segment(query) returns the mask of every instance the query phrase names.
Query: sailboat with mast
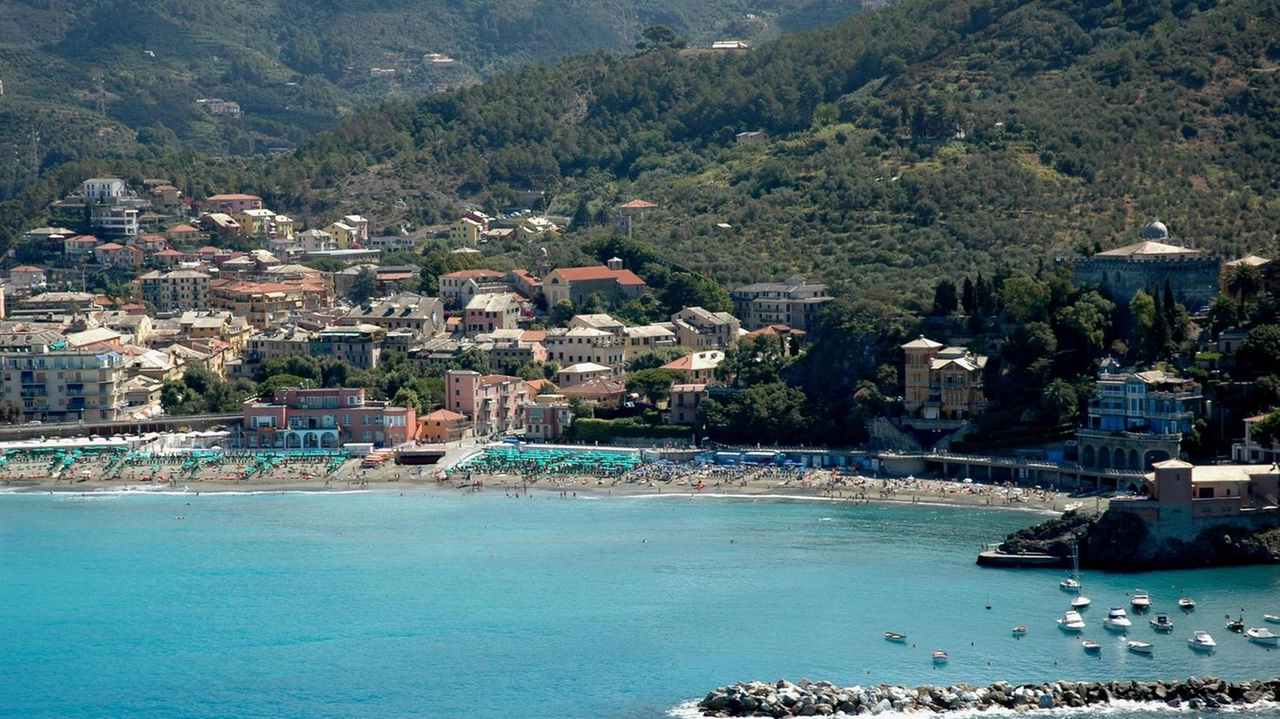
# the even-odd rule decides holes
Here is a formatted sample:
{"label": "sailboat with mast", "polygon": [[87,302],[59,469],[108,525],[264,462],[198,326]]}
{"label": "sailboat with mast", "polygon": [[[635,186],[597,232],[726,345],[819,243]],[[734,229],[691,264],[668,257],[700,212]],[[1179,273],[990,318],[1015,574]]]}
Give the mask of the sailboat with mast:
{"label": "sailboat with mast", "polygon": [[1066,591],[1075,593],[1077,596],[1072,599],[1071,604],[1072,608],[1076,610],[1084,609],[1091,604],[1091,600],[1082,594],[1082,585],[1080,581],[1078,546],[1077,542],[1073,540],[1071,544],[1073,567],[1071,577],[1060,581],[1060,588]]}

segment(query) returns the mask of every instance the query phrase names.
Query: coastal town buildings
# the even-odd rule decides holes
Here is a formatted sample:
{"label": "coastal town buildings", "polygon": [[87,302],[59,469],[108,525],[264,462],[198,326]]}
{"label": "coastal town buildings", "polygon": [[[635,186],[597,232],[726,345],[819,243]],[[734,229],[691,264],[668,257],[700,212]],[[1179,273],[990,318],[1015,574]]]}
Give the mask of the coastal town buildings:
{"label": "coastal town buildings", "polygon": [[1120,368],[1108,361],[1097,377],[1095,396],[1089,400],[1086,425],[1076,430],[1077,452],[1081,465],[1087,468],[1145,470],[1157,462],[1179,458],[1181,438],[1191,432],[1195,422],[1203,413],[1204,398],[1200,385],[1192,380],[1178,377],[1158,369],[1143,371]]}
{"label": "coastal town buildings", "polygon": [[795,275],[782,282],[757,283],[737,288],[731,292],[734,309],[733,315],[741,321],[741,327],[751,332],[769,325],[780,324],[810,333],[816,326],[820,308],[835,299],[829,295],[827,285],[810,283],[802,275]]}
{"label": "coastal town buildings", "polygon": [[468,419],[465,415],[445,409],[440,409],[419,417],[419,427],[416,440],[421,443],[440,444],[460,441],[467,436],[469,425]]}
{"label": "coastal town buildings", "polygon": [[1155,463],[1139,496],[1112,498],[1110,510],[1132,514],[1143,520],[1147,527],[1150,542],[1173,538],[1189,543],[1210,527],[1235,526],[1251,529],[1262,529],[1280,525],[1280,507],[1276,504],[1280,493],[1280,472],[1275,465],[1225,465],[1199,466],[1174,458]]}
{"label": "coastal town buildings", "polygon": [[208,308],[209,288],[212,278],[207,273],[191,270],[174,270],[168,272],[152,271],[139,276],[136,281],[142,301],[152,303],[159,311],[194,310]]}
{"label": "coastal town buildings", "polygon": [[444,328],[444,305],[439,299],[408,292],[404,292],[388,298],[368,303],[350,310],[342,320],[340,324],[368,324],[378,326],[389,332],[400,330],[410,331],[419,339],[426,339],[433,336]]}
{"label": "coastal town buildings", "polygon": [[671,317],[675,336],[680,346],[695,349],[729,349],[736,345],[742,330],[742,324],[736,316],[726,312],[713,312],[697,306],[685,308]]}
{"label": "coastal town buildings", "polygon": [[127,404],[124,396],[125,360],[118,351],[87,346],[81,349],[73,348],[61,334],[50,331],[6,335],[0,338],[0,400],[12,403],[21,409],[23,421],[59,422],[92,421],[109,421],[118,419]]}
{"label": "coastal town buildings", "polygon": [[306,449],[337,448],[349,443],[372,444],[376,447],[393,447],[406,443],[417,430],[416,411],[410,408],[392,406],[389,402],[366,400],[364,388],[340,388],[302,389],[276,389],[270,399],[256,398],[245,402],[243,406],[242,437],[244,446],[250,448]]}

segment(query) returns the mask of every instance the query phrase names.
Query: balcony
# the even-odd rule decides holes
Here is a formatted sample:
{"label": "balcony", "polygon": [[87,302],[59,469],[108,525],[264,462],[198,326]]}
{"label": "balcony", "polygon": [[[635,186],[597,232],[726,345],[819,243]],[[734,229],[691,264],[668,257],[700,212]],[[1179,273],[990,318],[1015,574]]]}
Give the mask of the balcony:
{"label": "balcony", "polygon": [[1182,433],[1166,433],[1132,432],[1120,430],[1114,430],[1087,428],[1076,428],[1077,437],[1098,439],[1105,438],[1117,438],[1141,440],[1146,439],[1152,439],[1176,441],[1181,441]]}

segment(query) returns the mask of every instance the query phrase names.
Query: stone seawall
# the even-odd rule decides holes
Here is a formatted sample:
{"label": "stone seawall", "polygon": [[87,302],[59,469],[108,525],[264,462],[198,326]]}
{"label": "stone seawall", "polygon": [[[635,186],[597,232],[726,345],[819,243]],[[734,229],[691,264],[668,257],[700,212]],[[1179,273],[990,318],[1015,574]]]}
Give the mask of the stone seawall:
{"label": "stone seawall", "polygon": [[1112,681],[1108,682],[1056,682],[1014,685],[1003,681],[983,688],[960,684],[948,687],[921,686],[914,688],[887,685],[841,687],[828,682],[746,682],[713,690],[696,707],[707,717],[787,716],[878,715],[887,712],[914,713],[1002,710],[1025,711],[1103,706],[1118,701],[1157,703],[1164,706],[1194,710],[1249,706],[1261,702],[1280,702],[1280,679],[1240,682],[1193,677],[1181,682]]}

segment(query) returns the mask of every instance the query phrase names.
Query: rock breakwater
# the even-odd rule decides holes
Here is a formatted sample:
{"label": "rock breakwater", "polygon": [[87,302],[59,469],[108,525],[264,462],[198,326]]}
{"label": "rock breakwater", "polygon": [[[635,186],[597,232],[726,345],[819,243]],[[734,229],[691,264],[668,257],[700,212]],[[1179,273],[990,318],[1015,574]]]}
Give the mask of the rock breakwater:
{"label": "rock breakwater", "polygon": [[1178,682],[1139,681],[1073,682],[1059,681],[1040,684],[1011,684],[1003,681],[982,688],[959,684],[947,687],[923,686],[912,688],[890,685],[841,687],[826,681],[794,683],[782,680],[775,683],[747,682],[713,690],[696,705],[706,717],[769,717],[845,715],[879,715],[887,712],[914,713],[1002,710],[1025,711],[1103,706],[1118,701],[1158,703],[1169,707],[1193,710],[1246,706],[1262,702],[1280,701],[1280,679],[1240,682],[1194,677]]}

